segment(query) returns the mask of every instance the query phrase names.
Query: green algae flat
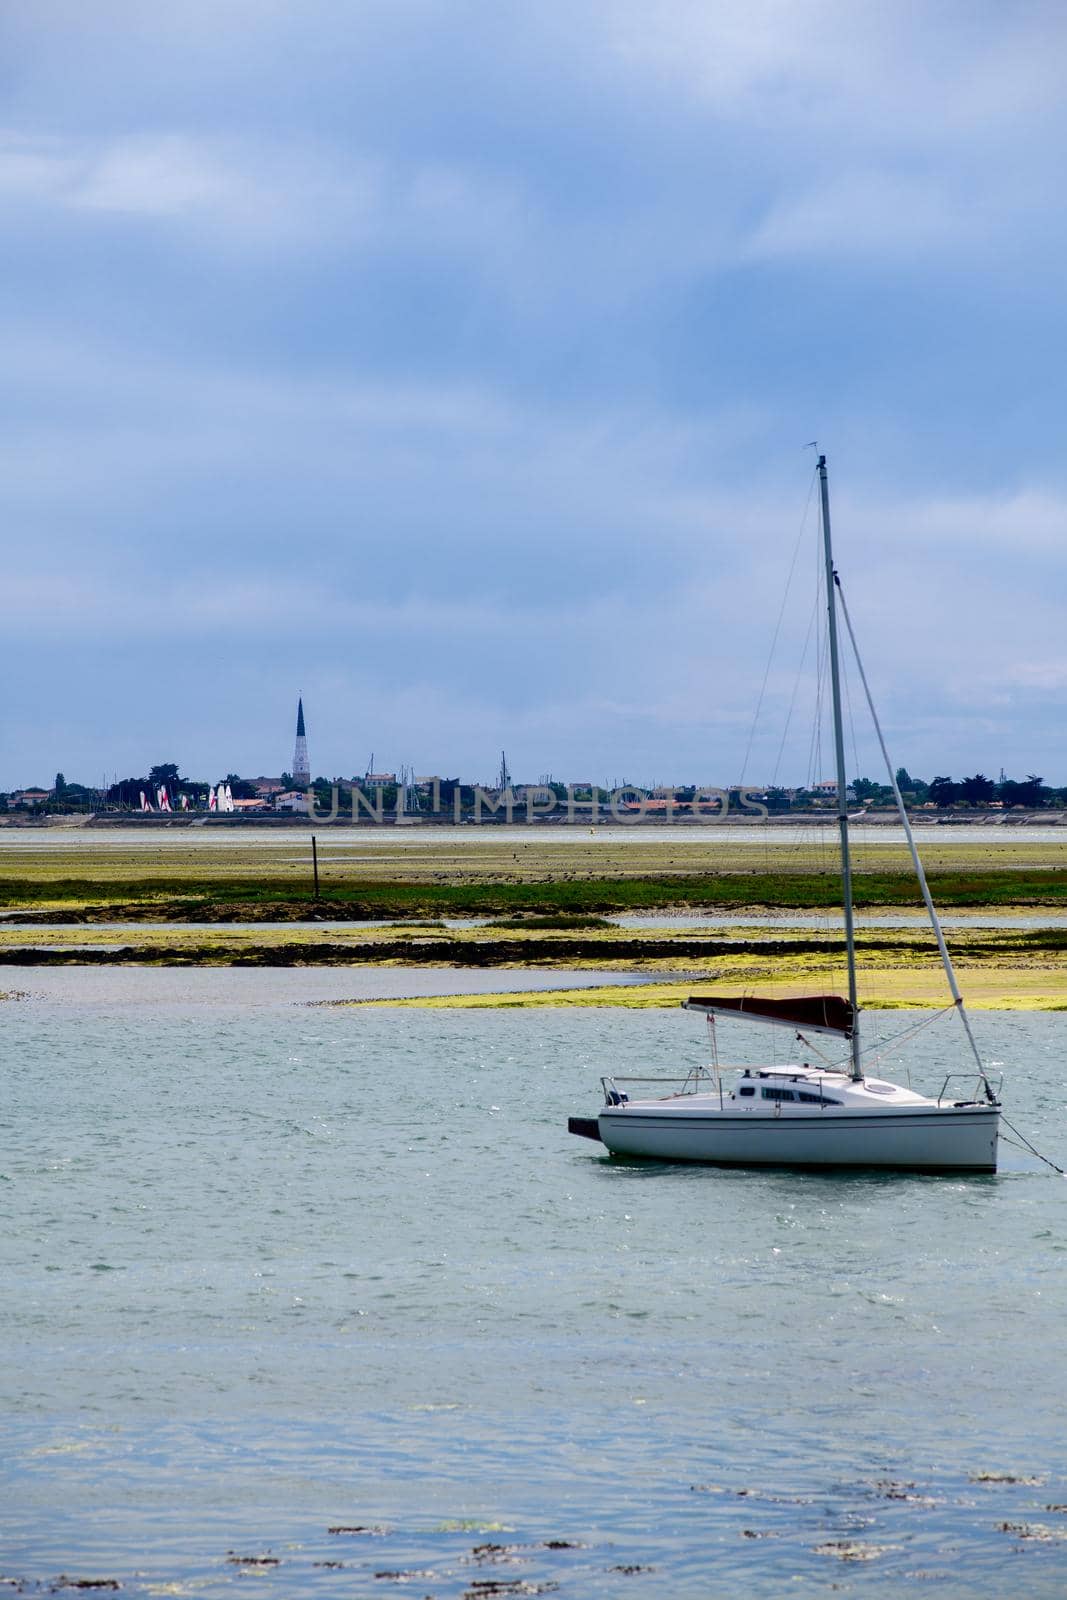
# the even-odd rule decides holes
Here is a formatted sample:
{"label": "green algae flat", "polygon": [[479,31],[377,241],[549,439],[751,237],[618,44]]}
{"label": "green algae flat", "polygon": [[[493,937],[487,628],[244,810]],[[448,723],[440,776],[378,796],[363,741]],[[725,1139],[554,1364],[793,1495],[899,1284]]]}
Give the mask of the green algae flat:
{"label": "green algae flat", "polygon": [[[605,986],[556,998],[556,991],[413,1002],[458,1006],[622,1005],[631,1010],[673,1004],[696,983],[738,986],[777,995],[840,985],[844,947],[838,927],[793,929],[775,921],[766,926],[693,930],[523,926],[505,931],[491,924],[465,929],[394,923],[384,927],[293,925],[209,930],[177,925],[144,930],[29,927],[0,929],[0,966],[43,967],[114,966],[228,968],[399,968],[557,972],[594,971],[604,974]],[[1067,1010],[1067,929],[1006,927],[952,930],[950,943],[966,998],[975,1008]],[[943,977],[929,934],[920,928],[862,928],[856,945],[861,1001],[875,1007],[937,1007],[945,1002]],[[632,987],[609,982],[613,972],[660,980]]]}
{"label": "green algae flat", "polygon": [[[310,895],[308,837],[298,832],[268,842],[169,834],[131,839],[113,831],[50,843],[41,832],[5,836],[0,854],[0,899],[13,915],[0,924],[0,966],[395,967],[603,972],[608,986],[590,990],[460,998],[414,1004],[580,1006],[616,1004],[633,1010],[672,1003],[691,982],[740,984],[774,993],[840,982],[843,948],[836,864],[825,837],[742,839],[727,829],[631,838],[490,835],[459,841],[429,829],[417,838],[321,836],[322,896]],[[940,907],[1006,916],[1021,909],[1067,905],[1067,837],[1034,841],[1022,829],[979,844],[937,828],[921,841],[935,897]],[[1067,1009],[1067,928],[951,928],[948,939],[968,1002],[978,1008]],[[860,930],[857,950],[862,998],[870,1006],[930,1006],[943,1001],[941,972],[925,929],[881,926],[873,919]],[[864,838],[857,853],[857,904],[873,913],[920,907],[903,847],[887,839]],[[707,912],[709,926],[622,928],[603,921],[610,912]],[[826,913],[825,925],[790,929],[787,917],[797,911]],[[751,909],[780,920],[756,928],[730,921]],[[659,980],[632,988],[609,982],[622,972]],[[490,918],[477,927],[446,927],[445,918]]]}
{"label": "green algae flat", "polygon": [[[605,983],[594,988],[567,990],[548,989],[505,993],[414,998],[364,1002],[328,1002],[336,1006],[372,1004],[393,1007],[483,1010],[505,1009],[617,1007],[629,1010],[667,1009],[678,1006],[693,989],[692,981],[655,983],[626,986]],[[992,1011],[1067,1011],[1067,976],[1021,972],[1005,968],[979,974],[977,983],[967,982],[965,993],[969,1009]],[[870,1010],[938,1009],[947,1003],[941,969],[921,972],[866,972],[861,985],[861,1003]],[[762,981],[760,987],[767,996],[785,998],[799,989],[795,980]]]}
{"label": "green algae flat", "polygon": [[[823,830],[755,838],[742,829],[708,827],[697,834],[681,829],[582,838],[564,830],[546,830],[533,839],[487,831],[460,839],[431,827],[397,840],[391,830],[320,835],[321,899],[312,894],[309,834],[297,830],[268,840],[197,830],[84,830],[76,838],[49,839],[48,830],[1,830],[0,905],[55,911],[95,920],[136,919],[189,921],[338,919],[485,914],[499,917],[596,915],[631,910],[831,907],[840,897],[836,854]],[[1059,838],[1035,840],[1023,829],[1000,829],[988,841],[960,840],[950,828],[927,829],[920,845],[939,906],[980,907],[1067,904],[1067,826]],[[856,899],[860,908],[918,907],[919,899],[904,845],[883,834],[855,832]]]}

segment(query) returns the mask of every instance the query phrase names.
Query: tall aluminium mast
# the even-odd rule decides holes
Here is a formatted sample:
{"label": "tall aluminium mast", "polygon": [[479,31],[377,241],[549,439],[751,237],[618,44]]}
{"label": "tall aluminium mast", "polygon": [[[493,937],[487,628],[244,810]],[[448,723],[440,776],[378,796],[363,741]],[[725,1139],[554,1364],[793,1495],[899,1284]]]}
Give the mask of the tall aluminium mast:
{"label": "tall aluminium mast", "polygon": [[852,1010],[853,1024],[851,1038],[851,1077],[860,1082],[863,1076],[860,1056],[859,1013],[857,990],[852,885],[844,744],[837,624],[835,571],[833,563],[826,458],[821,454],[818,459],[825,566],[836,773],[838,821],[839,825],[848,974],[848,996]]}

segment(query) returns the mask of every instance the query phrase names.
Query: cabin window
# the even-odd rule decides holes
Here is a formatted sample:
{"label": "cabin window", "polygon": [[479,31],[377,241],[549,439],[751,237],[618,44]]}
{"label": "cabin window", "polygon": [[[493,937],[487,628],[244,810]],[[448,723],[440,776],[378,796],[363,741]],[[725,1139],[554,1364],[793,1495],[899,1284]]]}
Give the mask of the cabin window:
{"label": "cabin window", "polygon": [[764,1087],[762,1091],[762,1096],[765,1100],[784,1101],[793,1101],[796,1097],[792,1090],[776,1088]]}
{"label": "cabin window", "polygon": [[739,1089],[740,1096],[745,1097],[750,1097],[754,1096],[755,1091],[753,1086],[749,1085],[742,1085]]}
{"label": "cabin window", "polygon": [[843,1103],[840,1101],[813,1093],[802,1091],[797,1091],[797,1099],[802,1102],[823,1105],[839,1105]]}

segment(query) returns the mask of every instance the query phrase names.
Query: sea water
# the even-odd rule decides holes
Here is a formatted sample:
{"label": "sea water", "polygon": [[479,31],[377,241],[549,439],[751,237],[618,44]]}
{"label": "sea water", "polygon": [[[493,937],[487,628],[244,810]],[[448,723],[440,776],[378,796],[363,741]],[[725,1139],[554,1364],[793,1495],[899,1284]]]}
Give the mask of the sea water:
{"label": "sea water", "polygon": [[[5,973],[4,1064],[0,1122],[3,1463],[0,1480],[0,1576],[33,1587],[113,1580],[130,1594],[488,1597],[553,1592],[562,1597],[881,1594],[1061,1596],[1067,1584],[1066,1342],[1067,1183],[1008,1145],[997,1177],[790,1174],[620,1163],[565,1131],[567,1116],[595,1111],[601,1072],[665,1072],[706,1058],[703,1031],[681,1011],[338,1008],[303,1004],[319,974],[76,971]],[[1003,1064],[1007,1116],[1062,1166],[1067,1158],[1067,1018],[1019,1012],[975,1016],[983,1052]],[[966,1065],[952,1017],[921,1032],[907,1053],[916,1086],[936,1090],[946,1070]],[[922,1019],[899,1011],[867,1019],[884,1039]],[[732,1034],[740,1053],[767,1050],[766,1035],[743,1023]],[[330,973],[331,993],[367,992],[368,975]],[[904,1075],[904,1051],[890,1042],[880,1072]]]}

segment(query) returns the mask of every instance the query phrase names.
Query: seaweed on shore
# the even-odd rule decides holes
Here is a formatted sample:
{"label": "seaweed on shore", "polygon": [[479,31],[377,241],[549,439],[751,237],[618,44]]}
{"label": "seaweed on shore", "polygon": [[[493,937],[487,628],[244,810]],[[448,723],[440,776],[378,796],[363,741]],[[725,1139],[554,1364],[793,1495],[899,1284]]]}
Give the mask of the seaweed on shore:
{"label": "seaweed on shore", "polygon": [[[815,911],[839,905],[841,880],[836,872],[793,871],[785,862],[776,872],[684,870],[627,877],[546,873],[516,881],[447,878],[443,872],[406,880],[349,876],[324,883],[319,898],[310,898],[306,881],[268,876],[141,876],[56,878],[0,875],[0,900],[9,922],[24,914],[36,921],[45,907],[51,921],[157,921],[204,922],[386,920],[408,917],[478,916],[535,918],[608,915],[630,912],[706,910],[712,912],[751,910]],[[1051,866],[927,871],[932,893],[940,909],[1067,907],[1067,870]],[[853,885],[857,909],[922,909],[916,882],[899,870],[858,872]]]}

